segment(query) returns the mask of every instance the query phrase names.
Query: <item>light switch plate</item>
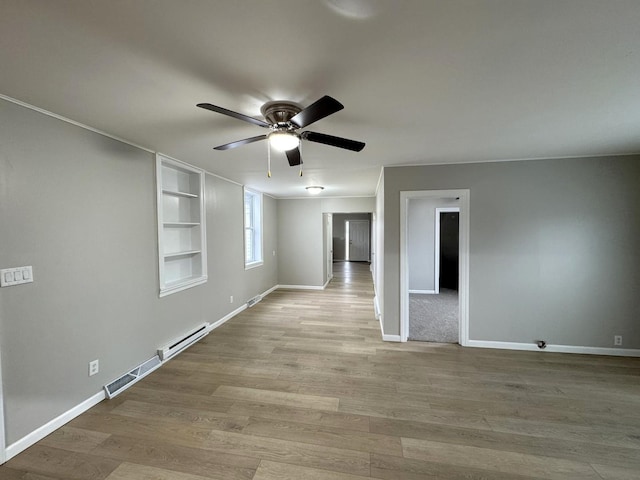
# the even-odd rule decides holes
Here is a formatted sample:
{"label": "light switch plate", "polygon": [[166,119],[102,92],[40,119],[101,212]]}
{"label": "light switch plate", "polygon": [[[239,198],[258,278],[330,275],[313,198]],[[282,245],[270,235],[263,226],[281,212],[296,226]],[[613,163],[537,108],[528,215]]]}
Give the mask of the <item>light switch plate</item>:
{"label": "light switch plate", "polygon": [[0,270],[0,287],[5,287],[17,285],[27,283],[33,283],[33,273],[32,266],[24,266],[22,267],[18,267],[3,269]]}

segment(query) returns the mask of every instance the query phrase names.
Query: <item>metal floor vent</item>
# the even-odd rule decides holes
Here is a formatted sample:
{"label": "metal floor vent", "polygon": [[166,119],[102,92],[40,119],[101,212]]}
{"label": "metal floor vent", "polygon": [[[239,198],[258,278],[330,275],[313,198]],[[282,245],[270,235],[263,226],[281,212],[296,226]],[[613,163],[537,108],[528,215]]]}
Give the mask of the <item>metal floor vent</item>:
{"label": "metal floor vent", "polygon": [[109,384],[104,386],[106,392],[107,398],[111,399],[136,382],[160,366],[161,362],[159,356],[156,355],[143,363],[128,373],[126,373]]}
{"label": "metal floor vent", "polygon": [[258,295],[248,300],[247,305],[248,309],[249,308],[253,306],[262,300],[262,296],[260,295]]}

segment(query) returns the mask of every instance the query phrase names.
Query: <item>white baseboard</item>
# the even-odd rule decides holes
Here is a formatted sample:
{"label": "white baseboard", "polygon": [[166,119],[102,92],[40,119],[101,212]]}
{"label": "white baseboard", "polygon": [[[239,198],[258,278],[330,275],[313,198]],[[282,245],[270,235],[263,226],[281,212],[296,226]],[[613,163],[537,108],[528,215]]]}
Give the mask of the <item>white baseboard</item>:
{"label": "white baseboard", "polygon": [[434,290],[411,290],[410,288],[409,293],[412,294],[436,294],[436,291]]}
{"label": "white baseboard", "polygon": [[302,285],[278,285],[277,288],[280,289],[288,289],[307,290],[322,290],[326,287],[322,286]]}
{"label": "white baseboard", "polygon": [[75,418],[100,402],[105,399],[105,393],[103,389],[101,391],[74,407],[48,422],[6,448],[5,455],[5,461],[7,461],[42,439]]}
{"label": "white baseboard", "polygon": [[379,320],[380,326],[382,339],[383,341],[394,342],[401,342],[401,336],[399,335],[389,335],[384,333],[383,322],[382,316],[380,313]]}
{"label": "white baseboard", "polygon": [[373,300],[374,306],[374,314],[376,319],[380,319],[381,315],[380,309],[377,295],[375,295]]}
{"label": "white baseboard", "polygon": [[399,335],[392,335],[382,334],[382,337],[383,341],[392,342],[401,342],[401,336]]}
{"label": "white baseboard", "polygon": [[279,286],[278,285],[274,285],[274,286],[262,293],[261,296],[264,297],[268,295],[277,289],[278,289]]}
{"label": "white baseboard", "polygon": [[206,333],[208,333],[222,325],[240,313],[248,308],[245,303],[236,309],[210,325]]}
{"label": "white baseboard", "polygon": [[556,345],[548,344],[545,349],[539,349],[536,344],[509,342],[493,341],[469,340],[466,346],[470,347],[532,351],[563,353],[584,354],[612,356],[640,357],[640,350],[636,349],[609,348],[603,347],[572,346],[568,345]]}
{"label": "white baseboard", "polygon": [[[214,323],[212,323],[208,329],[208,333],[215,329],[222,325],[240,313],[248,308],[246,303],[239,307]],[[280,287],[276,285],[263,292],[260,296],[264,298],[265,297]]]}

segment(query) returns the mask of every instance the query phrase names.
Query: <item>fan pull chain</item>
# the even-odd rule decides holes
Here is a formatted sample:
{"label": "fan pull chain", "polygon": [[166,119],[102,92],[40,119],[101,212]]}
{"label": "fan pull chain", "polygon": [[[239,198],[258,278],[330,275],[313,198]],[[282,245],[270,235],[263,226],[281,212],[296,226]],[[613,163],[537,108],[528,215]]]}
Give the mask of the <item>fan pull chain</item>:
{"label": "fan pull chain", "polygon": [[303,175],[303,169],[302,164],[303,166],[302,157],[302,142],[300,142],[298,149],[299,149],[300,159],[300,167],[299,176],[302,177]]}
{"label": "fan pull chain", "polygon": [[270,143],[267,138],[267,149],[268,153],[267,157],[268,161],[267,170],[267,177],[270,178],[271,178],[271,152]]}

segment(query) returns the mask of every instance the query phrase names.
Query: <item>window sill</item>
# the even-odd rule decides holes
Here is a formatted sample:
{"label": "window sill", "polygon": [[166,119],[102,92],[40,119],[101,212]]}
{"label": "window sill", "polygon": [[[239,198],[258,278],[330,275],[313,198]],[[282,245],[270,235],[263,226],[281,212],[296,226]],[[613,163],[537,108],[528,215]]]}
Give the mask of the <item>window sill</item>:
{"label": "window sill", "polygon": [[262,261],[257,261],[259,262],[254,262],[245,264],[245,270],[249,270],[254,268],[262,266],[265,263]]}

